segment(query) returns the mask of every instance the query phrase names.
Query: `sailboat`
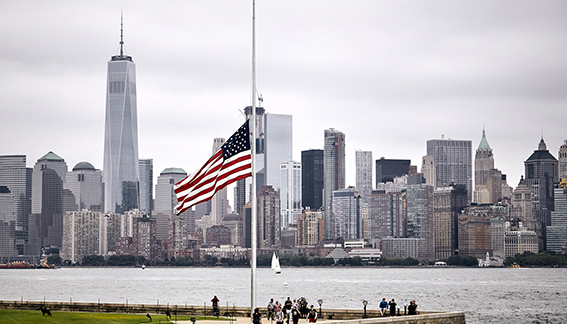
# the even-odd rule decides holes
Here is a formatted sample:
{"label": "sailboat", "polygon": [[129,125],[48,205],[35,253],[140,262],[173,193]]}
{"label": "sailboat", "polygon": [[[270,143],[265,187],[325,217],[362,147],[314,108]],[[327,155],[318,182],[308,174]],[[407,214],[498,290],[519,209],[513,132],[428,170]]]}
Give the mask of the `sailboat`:
{"label": "sailboat", "polygon": [[281,274],[281,269],[280,265],[279,260],[275,254],[275,252],[274,251],[272,259],[271,268],[276,274]]}

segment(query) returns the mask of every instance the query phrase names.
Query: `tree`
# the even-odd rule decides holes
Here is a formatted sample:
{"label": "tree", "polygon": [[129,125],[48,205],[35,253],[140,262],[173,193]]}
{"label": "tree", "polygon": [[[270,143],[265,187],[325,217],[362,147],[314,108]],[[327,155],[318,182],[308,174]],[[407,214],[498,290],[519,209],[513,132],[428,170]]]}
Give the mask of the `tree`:
{"label": "tree", "polygon": [[61,265],[62,261],[61,257],[57,254],[55,254],[47,257],[47,262],[48,264]]}

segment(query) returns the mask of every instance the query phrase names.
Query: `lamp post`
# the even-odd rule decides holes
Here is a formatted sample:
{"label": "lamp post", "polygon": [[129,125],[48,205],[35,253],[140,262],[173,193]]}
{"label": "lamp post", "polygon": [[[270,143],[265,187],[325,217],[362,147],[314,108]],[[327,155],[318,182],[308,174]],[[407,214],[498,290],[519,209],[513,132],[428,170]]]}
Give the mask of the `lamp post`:
{"label": "lamp post", "polygon": [[318,299],[318,303],[320,307],[320,311],[318,315],[318,319],[319,318],[323,319],[322,312],[321,308],[322,310],[323,299]]}
{"label": "lamp post", "polygon": [[368,301],[364,299],[362,302],[362,303],[364,307],[364,313],[363,318],[367,318],[366,308],[367,308]]}

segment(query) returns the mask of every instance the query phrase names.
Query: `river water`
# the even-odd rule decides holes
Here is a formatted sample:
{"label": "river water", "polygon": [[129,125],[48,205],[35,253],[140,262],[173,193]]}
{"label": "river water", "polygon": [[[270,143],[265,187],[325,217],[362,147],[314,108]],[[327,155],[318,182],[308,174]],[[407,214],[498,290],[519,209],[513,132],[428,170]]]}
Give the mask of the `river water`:
{"label": "river water", "polygon": [[[567,323],[567,269],[529,268],[513,269],[503,268],[285,268],[281,275],[275,275],[270,269],[257,268],[256,301],[257,306],[265,306],[270,298],[283,302],[289,295],[292,299],[304,296],[317,307],[317,299],[323,299],[323,312],[328,308],[362,309],[362,299],[369,300],[368,309],[378,309],[379,301],[383,298],[396,300],[402,307],[412,299],[416,300],[420,310],[465,311],[467,323]],[[250,306],[251,270],[244,268],[148,268],[144,270],[137,268],[64,268],[52,270],[16,270],[0,269],[0,300],[10,300],[96,302],[108,303],[167,304],[209,305],[213,295],[217,295],[221,305]]]}

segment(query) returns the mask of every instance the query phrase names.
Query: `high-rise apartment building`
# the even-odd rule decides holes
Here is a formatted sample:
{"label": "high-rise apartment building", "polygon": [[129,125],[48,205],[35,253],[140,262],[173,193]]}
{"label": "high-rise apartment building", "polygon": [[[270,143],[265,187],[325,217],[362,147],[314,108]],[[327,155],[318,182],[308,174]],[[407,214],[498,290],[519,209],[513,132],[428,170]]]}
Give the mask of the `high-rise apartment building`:
{"label": "high-rise apartment building", "polygon": [[363,238],[362,204],[360,195],[355,188],[350,187],[342,190],[337,190],[332,192],[332,209],[335,228],[333,233],[335,238],[342,238],[346,240],[351,239],[358,239]]}
{"label": "high-rise apartment building", "polygon": [[102,179],[102,172],[94,168],[92,164],[88,162],[80,162],[73,167],[72,171],[67,173],[64,187],[70,190],[74,196],[78,211],[85,209],[95,212],[104,212],[104,199]]}
{"label": "high-rise apartment building", "polygon": [[247,179],[237,180],[236,185],[234,191],[234,208],[235,212],[239,215],[242,215],[244,205],[246,204],[246,180]]}
{"label": "high-rise apartment building", "polygon": [[281,174],[280,186],[281,186],[280,190],[281,222],[281,227],[284,228],[297,223],[297,217],[302,213],[301,194],[301,189],[302,181],[301,177],[302,173],[301,167],[301,163],[294,161],[289,161],[287,162],[282,162],[280,170]]}
{"label": "high-rise apartment building", "polygon": [[376,183],[392,182],[394,178],[404,175],[409,174],[411,160],[395,159],[386,159],[383,157],[376,161]]}
{"label": "high-rise apartment building", "polygon": [[24,255],[24,247],[28,239],[28,218],[31,211],[31,196],[32,168],[26,168],[26,155],[4,155],[0,157],[0,186],[6,186],[14,198],[14,204],[16,216],[16,222],[14,232],[18,254]]}
{"label": "high-rise apartment building", "polygon": [[277,191],[281,190],[280,179],[280,167],[282,162],[287,162],[293,160],[292,151],[292,137],[293,133],[292,120],[292,115],[268,114],[264,115],[265,120],[264,124],[265,128],[265,147],[264,170],[264,185],[270,185]]}
{"label": "high-rise apartment building", "polygon": [[356,186],[362,198],[365,199],[371,194],[372,190],[372,151],[364,151],[358,150],[355,152],[356,172]]}
{"label": "high-rise apartment building", "polygon": [[156,238],[162,240],[168,239],[168,225],[171,218],[174,213],[175,206],[177,205],[177,198],[173,188],[174,184],[185,178],[187,174],[182,168],[167,168],[162,171],[157,179],[157,182],[155,190],[156,194],[155,205],[153,216],[156,220]]}
{"label": "high-rise apartment building", "polygon": [[472,201],[472,150],[471,152],[472,141],[468,140],[456,140],[444,139],[430,140],[427,141],[427,156],[433,156],[436,172],[437,180],[436,187],[442,187],[450,185],[452,183],[465,185],[467,189],[468,201]]}
{"label": "high-rise apartment building", "polygon": [[525,168],[525,182],[532,192],[532,198],[534,209],[534,214],[537,221],[541,223],[542,233],[538,233],[540,251],[545,249],[545,230],[547,226],[551,225],[551,213],[554,209],[554,191],[555,183],[559,182],[558,169],[558,161],[547,149],[547,147],[542,137],[538,146],[538,150],[535,150],[529,158],[524,162]]}
{"label": "high-rise apartment building", "polygon": [[335,225],[332,210],[332,192],[336,190],[345,189],[345,134],[332,128],[324,130],[324,218],[324,239],[335,239]]}
{"label": "high-rise apartment building", "polygon": [[314,245],[318,242],[323,240],[323,219],[322,212],[318,211],[313,211],[307,208],[302,214],[298,216],[297,241],[297,245]]}
{"label": "high-rise apartment building", "polygon": [[407,202],[407,238],[426,238],[424,250],[426,252],[428,259],[433,260],[435,256],[434,253],[434,236],[435,232],[434,221],[434,201],[433,196],[434,188],[424,183],[424,180],[421,174],[417,174],[408,177],[408,183],[406,192]]}
{"label": "high-rise apartment building", "polygon": [[153,208],[153,159],[139,159],[139,182],[140,200],[140,204],[139,209],[151,215]]}
{"label": "high-rise apartment building", "polygon": [[[222,188],[224,189],[218,191],[211,199],[211,221],[212,225],[220,225],[225,216],[227,215],[228,209],[227,188]],[[212,154],[215,154],[222,146],[225,142],[225,138],[214,138]]]}
{"label": "high-rise apartment building", "polygon": [[402,192],[391,192],[387,193],[382,190],[376,190],[368,197],[368,221],[369,231],[368,238],[373,239],[380,239],[388,237],[400,238],[405,237],[404,224],[404,200],[405,198]]}
{"label": "high-rise apartment building", "polygon": [[105,187],[105,212],[114,212],[121,213],[140,207],[139,182],[138,146],[136,74],[134,63],[131,56],[123,55],[123,39],[121,30],[120,54],[113,56],[108,63],[107,74],[106,108],[105,125],[103,180]]}
{"label": "high-rise apartment building", "polygon": [[104,213],[84,209],[80,211],[74,211],[66,212],[63,219],[63,241],[60,255],[63,261],[68,260],[73,263],[80,263],[85,256],[96,255],[106,255],[108,251],[107,237],[108,219]]}
{"label": "high-rise apartment building", "polygon": [[264,186],[259,190],[257,197],[257,215],[258,223],[257,221],[258,249],[267,248],[280,247],[281,243],[280,241],[281,237],[281,227],[280,223],[281,217],[280,213],[281,209],[279,196],[272,186]]}
{"label": "high-rise apartment building", "polygon": [[308,206],[311,210],[316,211],[323,206],[324,171],[324,151],[319,149],[312,149],[312,150],[301,151],[302,179],[302,207],[307,208]]}

